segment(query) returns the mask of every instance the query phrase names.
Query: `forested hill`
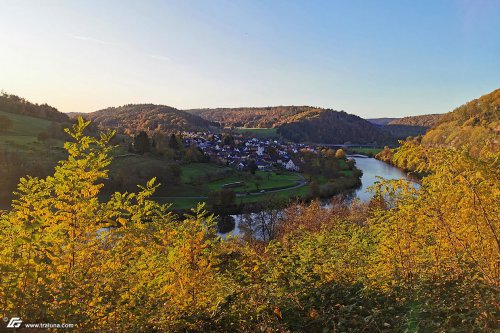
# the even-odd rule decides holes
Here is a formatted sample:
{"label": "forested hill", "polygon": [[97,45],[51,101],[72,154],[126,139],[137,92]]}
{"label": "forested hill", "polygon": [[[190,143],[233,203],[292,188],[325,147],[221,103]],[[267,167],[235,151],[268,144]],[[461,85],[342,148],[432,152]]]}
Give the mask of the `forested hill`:
{"label": "forested hill", "polygon": [[386,125],[390,123],[391,121],[401,119],[399,118],[368,118],[370,119],[365,119],[372,123],[376,125]]}
{"label": "forested hill", "polygon": [[167,106],[150,104],[130,104],[118,107],[112,107],[91,113],[83,114],[84,118],[91,120],[97,124],[100,129],[111,128],[116,129],[120,132],[126,132],[132,134],[142,131],[151,132],[157,131],[176,132],[188,130],[208,130],[213,123],[196,115]]}
{"label": "forested hill", "polygon": [[363,144],[370,143],[387,144],[395,142],[391,135],[367,121],[357,116],[348,114],[342,111],[305,106],[278,106],[274,107],[248,108],[231,108],[187,110],[188,112],[199,115],[208,120],[217,122],[226,127],[269,128],[277,128],[278,133],[287,139],[298,142],[303,141],[326,143],[344,143],[349,142]]}
{"label": "forested hill", "polygon": [[289,118],[282,124],[278,128],[278,133],[284,137],[295,142],[304,141],[335,144],[351,143],[362,144],[391,144],[395,141],[391,135],[367,121],[357,116],[341,111],[337,111],[326,109],[315,109],[306,111]]}
{"label": "forested hill", "polygon": [[68,122],[70,118],[66,114],[59,111],[55,108],[46,104],[40,104],[32,103],[23,98],[19,97],[15,95],[9,94],[2,92],[0,96],[0,111],[39,118],[57,122]]}
{"label": "forested hill", "polygon": [[273,107],[257,107],[227,108],[203,109],[198,109],[186,110],[187,112],[198,115],[208,120],[217,122],[227,127],[267,128],[278,127],[283,123],[287,122],[287,119],[303,112],[316,109],[316,108],[308,106],[277,106]]}
{"label": "forested hill", "polygon": [[497,89],[492,92],[465,104],[457,108],[453,111],[442,116],[438,124],[426,133],[422,140],[423,144],[428,146],[445,145],[457,147],[468,145],[472,154],[478,155],[483,147],[490,151],[498,151],[500,148],[500,89]]}
{"label": "forested hill", "polygon": [[434,126],[439,123],[440,119],[442,118],[444,114],[428,114],[426,115],[422,115],[399,118],[394,119],[388,122],[387,125],[402,125],[419,126],[423,127],[430,128]]}
{"label": "forested hill", "polygon": [[390,133],[395,139],[405,139],[409,136],[415,136],[424,135],[428,129],[436,125],[443,115],[441,114],[430,114],[426,115],[412,116],[401,118],[384,118],[366,119],[376,125],[381,127],[384,130]]}

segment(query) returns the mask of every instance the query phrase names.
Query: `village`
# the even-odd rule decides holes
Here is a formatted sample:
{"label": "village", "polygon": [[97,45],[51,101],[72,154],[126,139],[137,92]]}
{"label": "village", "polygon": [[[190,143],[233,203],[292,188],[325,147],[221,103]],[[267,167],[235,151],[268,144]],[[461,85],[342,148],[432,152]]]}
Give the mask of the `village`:
{"label": "village", "polygon": [[238,170],[247,170],[252,168],[262,171],[269,171],[276,168],[283,169],[290,171],[300,172],[304,162],[299,153],[305,151],[316,153],[316,149],[306,144],[285,142],[278,139],[247,138],[242,136],[238,137],[234,137],[230,135],[222,134],[183,132],[184,144],[187,147],[195,145],[213,162],[222,165],[228,166]]}

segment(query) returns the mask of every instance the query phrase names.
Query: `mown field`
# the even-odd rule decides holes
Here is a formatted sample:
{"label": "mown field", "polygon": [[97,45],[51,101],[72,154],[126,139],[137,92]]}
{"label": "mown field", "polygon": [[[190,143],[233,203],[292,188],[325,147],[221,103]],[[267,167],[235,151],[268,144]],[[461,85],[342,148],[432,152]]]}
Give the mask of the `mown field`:
{"label": "mown field", "polygon": [[[184,209],[195,207],[198,202],[205,202],[209,192],[216,191],[222,189],[224,184],[239,182],[243,182],[243,185],[233,188],[237,196],[236,203],[247,203],[268,200],[269,196],[271,195],[281,198],[289,198],[294,196],[307,194],[309,190],[303,191],[308,186],[287,190],[285,189],[297,186],[303,180],[300,174],[292,172],[269,172],[257,171],[254,176],[247,172],[242,172],[208,163],[194,163],[181,166],[182,173],[181,178],[182,184],[170,186],[166,189],[167,193],[155,198],[159,201],[172,203],[174,209]],[[225,176],[214,180],[209,179],[211,175],[225,173]],[[280,190],[280,192],[269,194],[260,193],[260,191],[273,191]]]}
{"label": "mown field", "polygon": [[384,149],[382,148],[384,147],[349,147],[348,149],[348,153],[355,154],[359,154],[371,156],[374,156]]}
{"label": "mown field", "polygon": [[[257,194],[253,194],[242,196],[236,197],[236,204],[244,203],[243,204],[249,203],[268,202],[273,200],[280,199],[288,199],[298,197],[303,197],[307,196],[310,190],[310,186],[307,184],[302,187],[270,193]],[[195,207],[199,203],[206,202],[206,199],[198,198],[176,198],[156,197],[155,200],[162,203],[172,203],[171,209],[180,210],[187,209]]]}
{"label": "mown field", "polygon": [[43,177],[51,173],[57,162],[65,158],[66,154],[63,150],[63,141],[53,139],[45,141],[38,141],[38,135],[47,130],[51,123],[50,121],[32,117],[5,112],[0,110],[0,116],[6,117],[11,121],[12,126],[6,130],[0,132],[0,208],[8,208],[13,197],[12,193],[16,188],[20,178],[27,175]]}
{"label": "mown field", "polygon": [[[330,180],[323,176],[312,176],[305,174],[290,172],[285,172],[281,173],[257,171],[255,175],[251,175],[247,172],[238,172],[230,169],[231,174],[221,179],[193,184],[193,180],[197,177],[201,177],[211,171],[216,172],[228,168],[221,168],[211,164],[196,163],[183,166],[182,171],[183,184],[179,186],[174,186],[169,189],[169,194],[164,196],[159,196],[155,199],[164,203],[171,203],[173,209],[179,210],[193,208],[200,202],[205,202],[209,192],[220,190],[224,184],[236,182],[244,182],[244,186],[232,188],[237,195],[235,203],[240,204],[263,202],[267,202],[278,199],[283,200],[299,197],[306,197],[310,194],[311,188],[308,182],[299,187],[296,186],[306,180],[315,179],[321,187],[330,184]],[[342,182],[343,177],[351,178],[353,175],[353,170],[347,170],[347,166],[345,162],[341,160],[341,167],[346,169],[340,171],[341,178],[338,180]]]}
{"label": "mown field", "polygon": [[0,133],[0,152],[13,152],[26,163],[36,165],[43,167],[55,165],[60,159],[64,158],[65,153],[62,149],[63,145],[63,141],[54,139],[43,141],[38,141],[38,135],[42,132],[47,130],[51,123],[50,121],[33,117],[5,112],[0,110],[0,116],[5,116],[12,121],[12,127],[7,130]]}
{"label": "mown field", "polygon": [[49,126],[51,122],[47,120],[0,111],[0,116],[4,116],[8,118],[12,121],[12,127],[7,130],[0,133],[0,149],[6,149],[11,151],[18,150],[22,151],[31,150],[40,150],[45,148],[37,138],[38,134],[46,130]]}

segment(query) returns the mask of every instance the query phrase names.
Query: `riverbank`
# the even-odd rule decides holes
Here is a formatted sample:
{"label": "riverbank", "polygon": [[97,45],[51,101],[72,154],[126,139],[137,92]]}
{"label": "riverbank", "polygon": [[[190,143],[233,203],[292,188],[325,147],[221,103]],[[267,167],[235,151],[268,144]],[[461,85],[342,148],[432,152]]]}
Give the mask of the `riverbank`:
{"label": "riverbank", "polygon": [[[388,180],[401,178],[413,181],[403,170],[374,158],[363,156],[349,156],[356,161],[356,167],[362,171],[362,175],[360,179],[360,185],[353,189],[347,189],[339,194],[358,199],[365,202],[371,199],[374,195],[368,189],[382,178]],[[240,235],[240,223],[245,220],[252,219],[262,219],[261,215],[256,214],[257,211],[246,211],[242,213],[231,214],[231,223],[227,219],[222,219],[222,223],[219,229],[225,232],[220,232],[220,235],[225,237],[230,233],[234,235]],[[328,207],[329,201],[324,197],[324,206]],[[286,208],[288,205],[277,207],[277,210]],[[313,198],[309,198],[309,200],[302,200],[303,203],[310,200]],[[327,199],[330,199],[335,196],[331,196]]]}

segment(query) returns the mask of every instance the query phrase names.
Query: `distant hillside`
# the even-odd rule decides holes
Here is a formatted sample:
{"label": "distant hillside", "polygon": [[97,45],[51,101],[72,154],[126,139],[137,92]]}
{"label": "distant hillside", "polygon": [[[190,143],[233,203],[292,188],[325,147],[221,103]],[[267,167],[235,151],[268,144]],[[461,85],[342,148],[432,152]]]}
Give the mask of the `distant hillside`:
{"label": "distant hillside", "polygon": [[396,118],[386,124],[388,125],[401,125],[418,126],[423,127],[430,128],[436,125],[440,120],[444,114],[430,114],[426,115],[411,116],[402,118]]}
{"label": "distant hillside", "polygon": [[66,113],[70,118],[74,119],[78,118],[79,116],[83,116],[82,117],[88,113],[80,112],[68,112]]}
{"label": "distant hillside", "polygon": [[339,111],[308,106],[278,106],[276,107],[241,108],[199,109],[186,111],[200,116],[211,121],[215,121],[226,127],[269,128],[277,128],[277,133],[285,138],[296,142],[305,141],[324,143],[342,143],[349,142],[363,144],[376,142],[380,144],[385,144],[394,142],[393,138],[388,134],[362,118]]}
{"label": "distant hillside", "polygon": [[423,135],[426,133],[429,128],[421,126],[403,125],[391,125],[387,125],[381,126],[381,129],[387,132],[396,139],[401,140],[405,139],[411,136],[412,137]]}
{"label": "distant hillside", "polygon": [[288,118],[303,112],[315,109],[314,107],[306,106],[277,106],[275,107],[256,107],[252,108],[248,107],[236,108],[197,109],[187,110],[187,112],[198,115],[205,119],[219,123],[227,127],[265,128],[279,127],[282,123],[287,122]]}
{"label": "distant hillside", "polygon": [[369,122],[357,116],[341,111],[337,111],[326,109],[314,109],[306,111],[289,118],[278,127],[277,132],[284,137],[293,141],[307,141],[320,143],[341,144],[345,143],[368,144],[390,144],[394,142],[393,137]]}
{"label": "distant hillside", "polygon": [[417,136],[425,134],[429,128],[437,124],[443,115],[441,114],[431,114],[427,115],[413,116],[401,118],[383,118],[367,119],[372,123],[379,126],[384,130],[390,133],[395,139],[404,139],[410,136]]}
{"label": "distant hillside", "polygon": [[65,114],[59,111],[55,108],[46,104],[40,104],[32,103],[23,98],[19,97],[15,95],[9,94],[2,92],[0,96],[0,111],[15,114],[29,116],[52,121],[59,122],[69,122],[69,117]]}
{"label": "distant hillside", "polygon": [[399,118],[371,118],[366,120],[373,124],[378,125],[386,125],[390,123],[391,121],[401,119]]}
{"label": "distant hillside", "polygon": [[492,92],[465,104],[457,108],[453,111],[442,116],[437,125],[426,133],[422,140],[422,144],[427,145],[446,145],[458,147],[465,145],[469,145],[472,154],[478,155],[483,147],[490,151],[498,151],[500,148],[500,89],[497,89]]}
{"label": "distant hillside", "polygon": [[208,130],[213,123],[198,116],[168,106],[149,104],[141,104],[135,105],[130,104],[118,107],[112,107],[83,115],[84,118],[91,120],[97,124],[99,128],[114,128],[121,132],[136,133],[140,131],[152,132],[156,131],[177,132],[187,130]]}

